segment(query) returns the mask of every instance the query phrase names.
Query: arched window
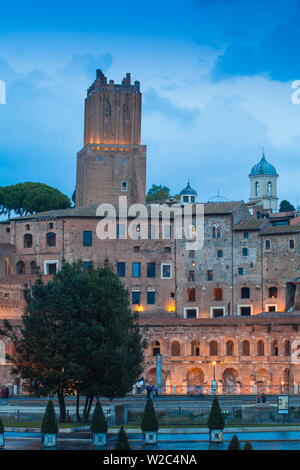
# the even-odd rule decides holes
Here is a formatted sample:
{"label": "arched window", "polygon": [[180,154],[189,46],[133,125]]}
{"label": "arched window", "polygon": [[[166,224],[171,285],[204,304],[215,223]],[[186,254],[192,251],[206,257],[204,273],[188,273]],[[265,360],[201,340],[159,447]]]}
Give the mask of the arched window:
{"label": "arched window", "polygon": [[56,234],[52,232],[50,232],[46,234],[46,239],[47,247],[52,247],[56,246]]}
{"label": "arched window", "polygon": [[245,340],[242,343],[242,355],[245,356],[250,356],[250,345],[249,341]]}
{"label": "arched window", "polygon": [[272,183],[270,182],[268,182],[267,187],[267,192],[268,196],[271,196],[272,194]]}
{"label": "arched window", "polygon": [[214,301],[221,301],[223,300],[222,289],[223,288],[214,288],[213,291],[213,297]]}
{"label": "arched window", "polygon": [[289,356],[291,355],[291,351],[290,342],[291,341],[287,340],[284,343],[284,354],[285,356]]}
{"label": "arched window", "polygon": [[25,263],[23,261],[19,261],[18,263],[17,261],[16,268],[16,274],[25,274]]}
{"label": "arched window", "polygon": [[258,196],[259,194],[259,184],[257,181],[255,184],[255,196]]}
{"label": "arched window", "polygon": [[211,341],[209,344],[209,355],[212,356],[217,356],[218,354],[218,345],[217,341]]}
{"label": "arched window", "polygon": [[153,356],[157,356],[155,355],[160,354],[160,342],[158,341],[153,341],[152,346],[152,347]]}
{"label": "arched window", "polygon": [[174,356],[180,356],[180,343],[177,341],[173,341],[171,347],[171,355]]}
{"label": "arched window", "polygon": [[248,287],[242,287],[241,290],[241,298],[244,299],[249,299],[250,297],[250,288]]}
{"label": "arched window", "polygon": [[271,355],[274,356],[278,356],[278,341],[276,340],[274,340],[271,345]]}
{"label": "arched window", "polygon": [[33,243],[33,238],[31,234],[28,233],[24,235],[24,248],[31,248]]}
{"label": "arched window", "polygon": [[5,345],[4,341],[0,340],[0,363],[1,365],[5,364],[5,359],[6,361],[5,354],[6,356],[5,349]]}
{"label": "arched window", "polygon": [[31,274],[37,274],[37,266],[35,261],[31,261],[30,266],[30,268]]}
{"label": "arched window", "polygon": [[269,290],[269,298],[277,298],[277,287],[270,287]]}
{"label": "arched window", "polygon": [[227,341],[226,346],[226,355],[229,356],[233,356],[234,354],[234,345],[232,341]]}
{"label": "arched window", "polygon": [[216,223],[216,224],[213,225],[212,234],[214,239],[215,238],[220,238],[220,229],[221,231],[220,225]]}
{"label": "arched window", "polygon": [[199,341],[195,340],[193,342],[192,340],[191,347],[191,355],[194,356],[199,356],[200,354],[200,348]]}
{"label": "arched window", "polygon": [[264,356],[264,342],[261,340],[260,339],[257,343],[257,355],[260,356]]}

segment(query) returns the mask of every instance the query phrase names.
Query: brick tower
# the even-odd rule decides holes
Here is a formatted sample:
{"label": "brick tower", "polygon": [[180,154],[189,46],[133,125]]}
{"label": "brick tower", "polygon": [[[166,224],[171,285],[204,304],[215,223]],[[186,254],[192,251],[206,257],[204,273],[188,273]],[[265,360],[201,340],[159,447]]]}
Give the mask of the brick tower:
{"label": "brick tower", "polygon": [[126,74],[121,84],[114,84],[113,79],[108,82],[101,70],[96,71],[96,79],[88,89],[85,104],[84,147],[77,155],[76,202],[76,207],[86,206],[95,203],[107,203],[118,204],[120,194],[128,197],[128,205],[145,202],[146,178],[146,146],[140,145],[141,135],[141,106],[142,96],[140,92],[140,85],[138,81],[131,84],[130,74]]}

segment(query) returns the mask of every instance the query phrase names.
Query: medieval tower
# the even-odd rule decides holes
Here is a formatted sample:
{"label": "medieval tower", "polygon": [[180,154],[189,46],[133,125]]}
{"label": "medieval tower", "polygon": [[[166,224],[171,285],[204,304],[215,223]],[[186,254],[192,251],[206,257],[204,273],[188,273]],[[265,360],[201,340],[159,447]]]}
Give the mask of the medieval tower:
{"label": "medieval tower", "polygon": [[96,203],[109,203],[117,205],[119,201],[119,196],[128,196],[128,205],[145,202],[146,180],[146,146],[141,145],[141,108],[142,96],[140,92],[140,85],[138,81],[131,84],[130,74],[126,74],[121,84],[115,84],[112,79],[107,84],[107,79],[100,69],[96,71],[96,79],[88,90],[85,102],[84,137],[84,147],[77,155],[76,200],[76,208]]}

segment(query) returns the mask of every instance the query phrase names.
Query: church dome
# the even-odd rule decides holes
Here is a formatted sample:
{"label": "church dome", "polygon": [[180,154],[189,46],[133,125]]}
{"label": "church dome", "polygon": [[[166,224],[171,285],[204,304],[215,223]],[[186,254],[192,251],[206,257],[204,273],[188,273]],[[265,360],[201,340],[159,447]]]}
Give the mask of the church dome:
{"label": "church dome", "polygon": [[191,187],[189,183],[190,182],[188,182],[186,187],[179,193],[180,196],[189,195],[197,196],[197,191],[192,188]]}
{"label": "church dome", "polygon": [[251,168],[250,176],[267,175],[272,175],[277,176],[277,173],[275,167],[268,162],[267,161],[264,154],[263,155],[260,161],[260,162],[253,166],[252,170]]}

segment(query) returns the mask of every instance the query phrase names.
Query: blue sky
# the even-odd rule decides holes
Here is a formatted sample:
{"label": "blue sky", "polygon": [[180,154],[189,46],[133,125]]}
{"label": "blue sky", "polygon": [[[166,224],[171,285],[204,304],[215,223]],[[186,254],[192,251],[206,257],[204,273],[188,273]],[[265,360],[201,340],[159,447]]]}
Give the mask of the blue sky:
{"label": "blue sky", "polygon": [[12,4],[1,5],[0,52],[0,79],[5,81],[7,88],[7,104],[0,106],[0,185],[14,184],[20,181],[39,181],[52,185],[71,196],[75,185],[76,155],[83,145],[83,101],[88,87],[95,78],[95,68],[102,68],[107,76],[119,83],[127,71],[131,72],[133,80],[140,80],[143,96],[142,143],[148,145],[147,188],[153,183],[168,185],[173,193],[179,192],[189,180],[198,193],[200,201],[206,201],[219,192],[231,200],[249,199],[248,175],[251,168],[259,160],[264,146],[267,159],[275,166],[279,174],[279,198],[300,204],[300,192],[298,185],[300,166],[300,106],[292,103],[292,82],[300,79],[300,4],[298,0],[186,0],[140,2],[75,0],[71,3],[54,1],[42,2],[17,0]]}

